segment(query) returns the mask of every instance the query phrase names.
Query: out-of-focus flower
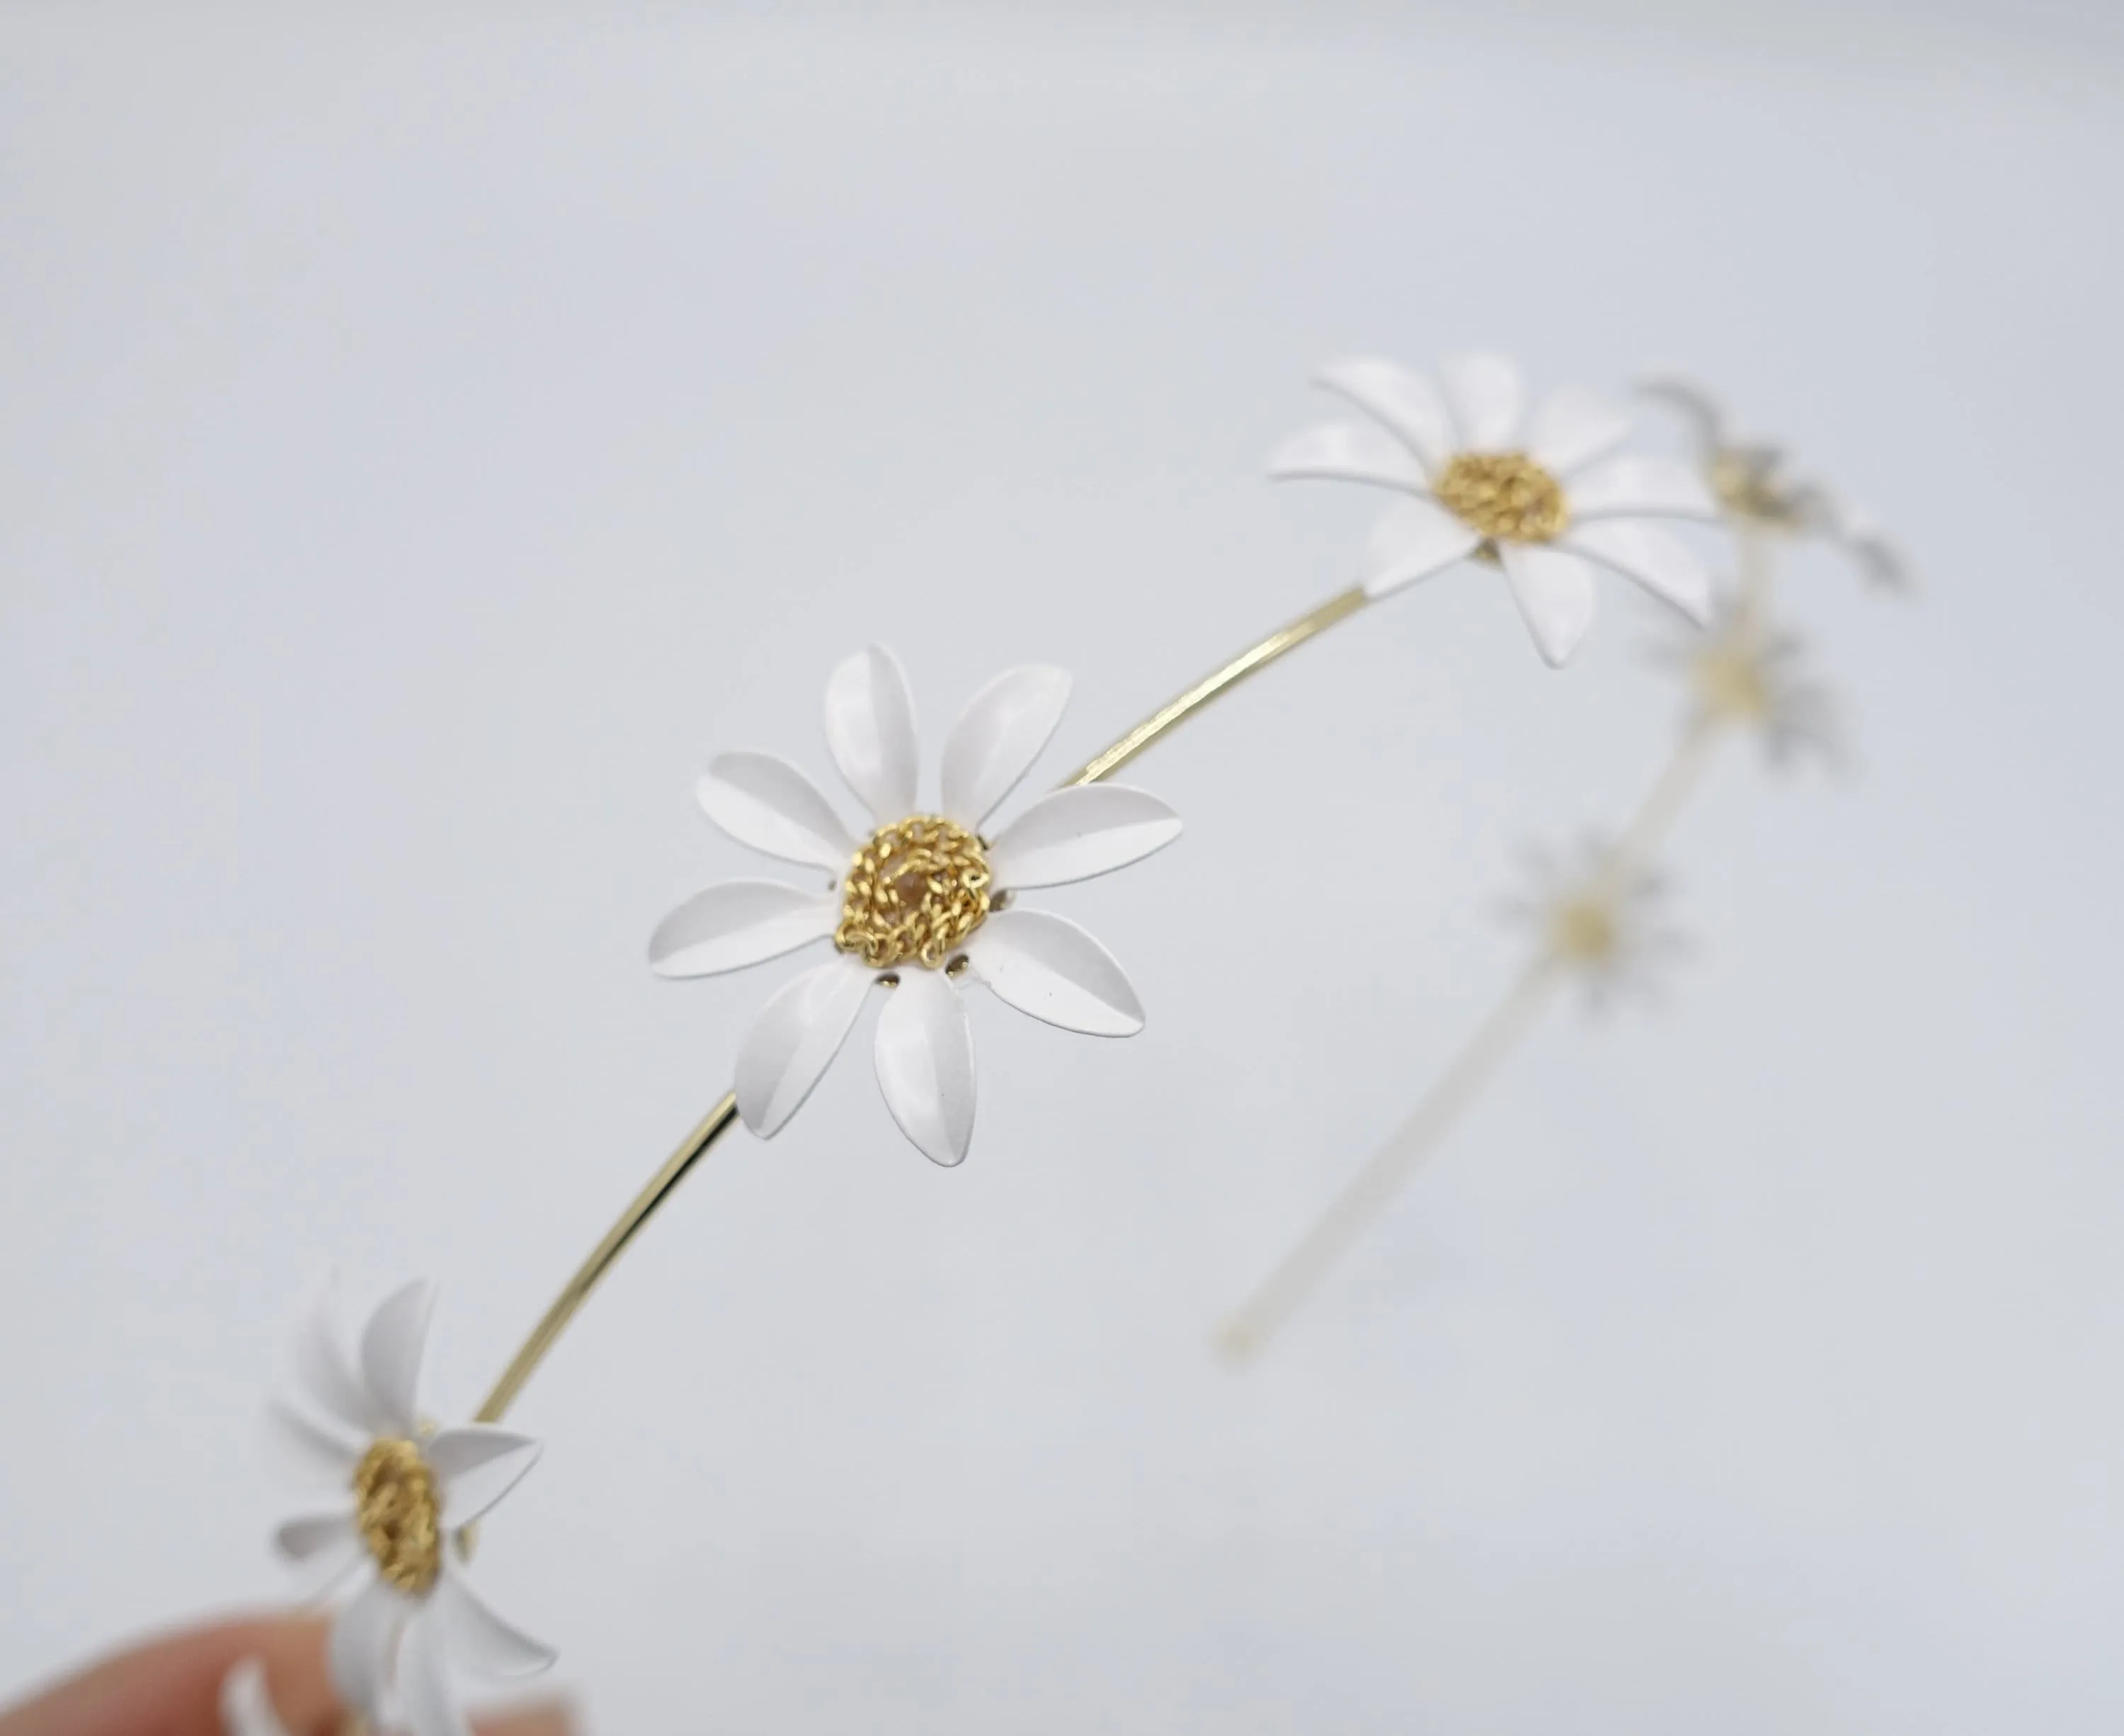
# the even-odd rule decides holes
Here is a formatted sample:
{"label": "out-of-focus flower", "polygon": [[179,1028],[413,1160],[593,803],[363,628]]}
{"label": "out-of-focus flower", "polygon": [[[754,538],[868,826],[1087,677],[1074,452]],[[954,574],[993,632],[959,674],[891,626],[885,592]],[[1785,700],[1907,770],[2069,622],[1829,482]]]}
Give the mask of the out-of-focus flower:
{"label": "out-of-focus flower", "polygon": [[1650,870],[1617,871],[1613,850],[1599,837],[1588,837],[1560,859],[1539,845],[1526,851],[1528,891],[1504,904],[1506,919],[1532,934],[1545,956],[1579,978],[1589,1006],[1599,1011],[1624,997],[1656,1000],[1664,969],[1689,948],[1686,936],[1666,918],[1671,899],[1665,877]]}
{"label": "out-of-focus flower", "polygon": [[1803,642],[1760,619],[1759,608],[1722,600],[1708,635],[1675,635],[1652,648],[1654,661],[1681,674],[1689,692],[1692,727],[1716,719],[1755,732],[1773,765],[1791,765],[1809,754],[1832,766],[1842,759],[1842,733],[1835,694],[1808,673]]}
{"label": "out-of-focus flower", "polygon": [[1825,483],[1795,471],[1787,454],[1777,445],[1738,438],[1723,407],[1701,388],[1683,379],[1660,375],[1641,383],[1640,392],[1674,407],[1687,421],[1705,478],[1723,510],[1732,517],[1790,534],[1821,538],[1844,548],[1869,580],[1886,588],[1902,588],[1910,579],[1905,558],[1868,515],[1848,505]]}
{"label": "out-of-focus flower", "polygon": [[233,1665],[223,1679],[219,1700],[224,1736],[289,1736],[269,1696],[262,1661],[255,1658],[244,1659]]}
{"label": "out-of-focus flower", "polygon": [[[539,1443],[513,1431],[481,1423],[435,1430],[417,1414],[416,1393],[433,1295],[429,1285],[417,1282],[392,1294],[371,1315],[351,1358],[341,1342],[331,1292],[320,1302],[298,1343],[295,1396],[275,1406],[274,1417],[289,1448],[341,1492],[335,1505],[286,1521],[275,1535],[282,1552],[335,1577],[358,1565],[364,1569],[360,1587],[334,1616],[327,1651],[331,1678],[341,1696],[378,1729],[404,1728],[413,1736],[466,1736],[449,1673],[453,1663],[489,1675],[515,1676],[547,1668],[554,1653],[503,1621],[473,1592],[452,1555],[451,1540],[496,1505],[537,1461]],[[225,1690],[224,1709],[254,1715],[264,1696],[237,1682]]]}
{"label": "out-of-focus flower", "polygon": [[831,940],[837,956],[784,986],[766,1004],[741,1047],[735,1078],[738,1110],[754,1132],[771,1136],[796,1112],[841,1047],[872,984],[891,989],[876,1031],[875,1069],[889,1109],[905,1136],[936,1163],[954,1166],[967,1154],[976,1106],[973,1037],[958,979],[969,973],[1016,1009],[1067,1029],[1107,1037],[1133,1035],[1144,1023],[1140,1001],[1117,961],[1083,928],[1058,915],[1005,907],[1017,892],[1085,879],[1133,863],[1173,840],[1182,823],[1168,805],[1140,790],[1105,783],[1062,788],[1036,800],[990,840],[980,829],[1045,748],[1064,708],[1070,679],[1060,669],[1027,666],[999,675],[971,699],[944,741],[939,807],[918,811],[915,714],[905,675],[890,652],[876,646],[843,661],[829,678],[825,712],[829,746],[845,781],[870,810],[875,830],[858,839],[812,782],[787,760],[753,752],[717,758],[697,789],[709,818],[738,841],[774,857],[829,870],[838,877],[817,892],[768,881],[725,882],[687,900],[660,924],[648,947],[651,967],[669,977],[710,975],[758,963],[817,941]]}
{"label": "out-of-focus flower", "polygon": [[1568,388],[1551,393],[1524,424],[1525,391],[1517,365],[1502,356],[1478,353],[1450,360],[1441,367],[1442,387],[1386,360],[1361,357],[1323,368],[1317,383],[1351,401],[1379,425],[1334,424],[1310,430],[1286,442],[1270,462],[1275,478],[1335,478],[1386,487],[1403,495],[1375,526],[1363,570],[1367,593],[1379,597],[1470,557],[1499,566],[1541,656],[1553,666],[1570,660],[1595,613],[1595,567],[1616,570],[1699,623],[1708,617],[1712,590],[1703,567],[1690,550],[1649,520],[1717,518],[1717,506],[1701,479],[1684,464],[1615,451],[1631,432],[1629,418],[1587,393]]}

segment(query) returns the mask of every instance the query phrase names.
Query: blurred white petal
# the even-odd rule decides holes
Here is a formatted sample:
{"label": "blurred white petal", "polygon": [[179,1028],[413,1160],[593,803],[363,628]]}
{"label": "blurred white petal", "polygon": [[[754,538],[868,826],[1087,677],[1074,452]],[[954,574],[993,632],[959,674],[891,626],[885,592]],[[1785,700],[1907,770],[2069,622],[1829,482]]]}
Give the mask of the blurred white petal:
{"label": "blurred white petal", "polygon": [[1701,626],[1710,619],[1713,596],[1710,574],[1685,544],[1654,525],[1624,520],[1601,520],[1575,527],[1562,539],[1561,547],[1587,555],[1630,578]]}
{"label": "blurred white petal", "polygon": [[368,1437],[384,1425],[347,1354],[340,1335],[336,1274],[331,1275],[298,1332],[294,1353],[294,1378],[302,1392],[329,1417]]}
{"label": "blurred white petal", "polygon": [[362,1335],[361,1361],[364,1385],[389,1431],[409,1439],[418,1432],[417,1384],[433,1299],[433,1288],[424,1281],[414,1281],[391,1295],[376,1309]]}
{"label": "blurred white petal", "polygon": [[382,1722],[392,1682],[392,1656],[401,1630],[416,1607],[379,1578],[371,1581],[334,1619],[327,1646],[331,1680],[343,1701],[375,1723]]}
{"label": "blurred white petal", "polygon": [[1510,590],[1543,658],[1553,666],[1562,666],[1571,659],[1590,627],[1596,604],[1593,576],[1584,558],[1545,545],[1505,543],[1499,552]]}
{"label": "blurred white petal", "polygon": [[1429,381],[1391,361],[1370,356],[1342,360],[1320,369],[1315,379],[1321,386],[1338,393],[1373,416],[1408,446],[1426,473],[1434,475],[1448,463],[1455,448],[1451,426],[1442,401]]}
{"label": "blurred white petal", "polygon": [[457,1573],[447,1573],[437,1583],[432,1601],[434,1618],[440,1623],[445,1650],[453,1660],[480,1674],[510,1677],[532,1673],[549,1667],[555,1660],[556,1652],[498,1616]]}
{"label": "blurred white petal", "polygon": [[425,1443],[424,1455],[441,1489],[440,1522],[445,1529],[455,1531],[472,1523],[496,1504],[538,1461],[542,1444],[533,1438],[498,1426],[474,1423],[441,1430]]}
{"label": "blurred white petal", "polygon": [[1577,388],[1563,388],[1550,393],[1539,407],[1530,429],[1526,449],[1530,458],[1554,475],[1563,476],[1610,451],[1629,435],[1633,423],[1626,413],[1595,394]]}
{"label": "blurred white petal", "polygon": [[1421,466],[1407,446],[1382,430],[1363,425],[1337,424],[1317,427],[1296,435],[1277,450],[1269,464],[1270,475],[1276,480],[1304,479],[1344,480],[1411,491],[1421,491],[1426,480]]}
{"label": "blurred white petal", "polygon": [[1633,455],[1610,458],[1569,479],[1565,487],[1572,520],[1631,515],[1683,516],[1709,520],[1718,516],[1716,504],[1705,482],[1693,468],[1671,461]]}
{"label": "blurred white petal", "polygon": [[1410,499],[1390,506],[1374,527],[1366,553],[1363,571],[1365,590],[1373,598],[1380,598],[1473,554],[1482,543],[1482,536],[1448,510],[1426,499]]}
{"label": "blurred white petal", "polygon": [[352,1506],[290,1518],[278,1527],[274,1535],[275,1545],[291,1560],[308,1562],[355,1542],[358,1536]]}
{"label": "blurred white petal", "polygon": [[430,1606],[409,1624],[398,1660],[397,1684],[402,1715],[408,1736],[472,1736],[449,1679],[448,1651],[450,1636],[436,1607]]}
{"label": "blurred white petal", "polygon": [[1494,353],[1478,352],[1449,358],[1440,369],[1460,449],[1493,453],[1513,448],[1524,412],[1525,387],[1517,365],[1508,358]]}
{"label": "blurred white petal", "polygon": [[220,1715],[224,1736],[289,1736],[269,1695],[263,1663],[256,1658],[242,1659],[232,1667],[223,1681],[219,1698]]}

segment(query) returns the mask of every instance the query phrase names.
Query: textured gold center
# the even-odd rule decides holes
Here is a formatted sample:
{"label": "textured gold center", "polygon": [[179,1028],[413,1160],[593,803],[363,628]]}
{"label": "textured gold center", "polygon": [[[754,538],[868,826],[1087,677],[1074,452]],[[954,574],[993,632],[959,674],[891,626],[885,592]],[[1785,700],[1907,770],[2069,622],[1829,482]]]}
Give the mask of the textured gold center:
{"label": "textured gold center", "polygon": [[1619,937],[1613,910],[1605,901],[1593,896],[1580,896],[1566,901],[1557,907],[1551,918],[1551,939],[1558,955],[1581,965],[1599,965],[1614,953]]}
{"label": "textured gold center", "polygon": [[1511,543],[1546,543],[1560,534],[1569,524],[1568,503],[1562,486],[1547,470],[1521,452],[1454,455],[1435,485],[1436,497],[1471,528],[1489,539]]}
{"label": "textured gold center", "polygon": [[1775,468],[1758,454],[1744,451],[1720,451],[1713,454],[1708,466],[1708,479],[1713,492],[1729,515],[1777,526],[1797,526],[1802,517],[1800,502],[1791,490],[1779,485]]}
{"label": "textured gold center", "polygon": [[990,872],[977,836],[941,816],[915,816],[877,830],[855,856],[844,883],[841,920],[834,935],[837,948],[859,957],[866,966],[883,970],[913,960],[931,968],[941,967],[984,920],[990,910]]}
{"label": "textured gold center", "polygon": [[416,1596],[432,1588],[442,1565],[442,1536],[439,1523],[439,1501],[432,1473],[413,1441],[383,1438],[373,1443],[357,1466],[353,1478],[358,1529],[383,1578],[397,1590]]}

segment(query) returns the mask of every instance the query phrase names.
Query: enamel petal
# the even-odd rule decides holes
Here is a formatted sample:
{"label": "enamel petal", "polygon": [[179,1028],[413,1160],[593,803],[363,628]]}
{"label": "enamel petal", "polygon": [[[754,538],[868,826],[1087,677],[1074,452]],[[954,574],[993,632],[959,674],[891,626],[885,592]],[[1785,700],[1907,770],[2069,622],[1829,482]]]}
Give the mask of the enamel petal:
{"label": "enamel petal", "polygon": [[294,1376],[303,1394],[331,1419],[368,1437],[383,1424],[346,1354],[338,1329],[337,1280],[331,1277],[298,1332],[294,1350]]}
{"label": "enamel petal", "polygon": [[1510,359],[1493,353],[1477,352],[1448,359],[1441,369],[1448,401],[1462,449],[1488,453],[1511,449],[1516,438],[1524,412],[1525,390],[1520,370]]}
{"label": "enamel petal", "polygon": [[1711,576],[1692,552],[1678,539],[1652,525],[1624,520],[1600,520],[1576,527],[1563,539],[1562,547],[1587,555],[1630,578],[1701,626],[1708,624],[1712,611]]}
{"label": "enamel petal", "polygon": [[448,1652],[453,1659],[477,1673],[498,1677],[521,1676],[543,1670],[554,1663],[557,1653],[503,1620],[456,1574],[447,1574],[438,1582],[434,1596],[435,1616],[440,1621]]}
{"label": "enamel petal", "polygon": [[219,1697],[219,1709],[224,1736],[289,1736],[269,1695],[263,1662],[255,1657],[237,1662],[223,1678]]}
{"label": "enamel petal", "polygon": [[430,1603],[409,1625],[398,1659],[397,1683],[401,1707],[407,1736],[472,1736],[469,1726],[458,1704],[449,1678],[448,1647],[451,1634],[441,1618],[441,1611]]}
{"label": "enamel petal", "polygon": [[1057,1026],[1092,1035],[1130,1036],[1142,1028],[1145,1019],[1140,1002],[1121,967],[1097,940],[1074,922],[1048,913],[1013,910],[996,913],[971,939],[966,950],[970,967],[999,997],[1020,1010]]}
{"label": "enamel petal", "polygon": [[1181,834],[1181,818],[1159,798],[1132,788],[1102,783],[1059,789],[1040,799],[1003,830],[987,852],[989,866],[998,890],[1047,886],[1082,880],[1125,866],[1165,846]]}
{"label": "enamel petal", "polygon": [[327,1648],[330,1677],[341,1700],[375,1722],[381,1720],[391,1686],[392,1656],[401,1630],[415,1607],[383,1579],[373,1579],[334,1619]]}
{"label": "enamel petal", "polygon": [[542,1450],[540,1442],[529,1437],[494,1425],[471,1424],[441,1430],[425,1445],[425,1457],[441,1485],[441,1522],[446,1529],[457,1530],[474,1522],[498,1503],[535,1464]]}
{"label": "enamel petal", "polygon": [[308,1562],[356,1541],[355,1517],[351,1508],[341,1508],[335,1510],[298,1517],[283,1522],[274,1532],[275,1545],[291,1560]]}
{"label": "enamel petal", "polygon": [[933,1162],[952,1167],[964,1160],[970,1143],[975,1107],[975,1061],[970,1023],[961,993],[941,972],[915,968],[904,971],[879,1018],[875,1048],[875,1068],[888,1108],[904,1133]]}
{"label": "enamel petal", "polygon": [[851,957],[842,954],[790,982],[768,1002],[749,1032],[737,1059],[735,1089],[739,1110],[750,1131],[764,1138],[777,1132],[799,1108],[842,1045],[874,976]]}
{"label": "enamel petal", "polygon": [[845,868],[858,846],[825,797],[800,769],[777,756],[754,751],[719,755],[696,787],[697,799],[712,821],[736,840],[769,855],[839,871]]}
{"label": "enamel petal", "polygon": [[1538,407],[1529,431],[1527,451],[1534,461],[1555,475],[1565,475],[1605,454],[1627,437],[1633,424],[1627,414],[1592,393],[1577,388],[1565,388],[1550,393]]}
{"label": "enamel petal", "polygon": [[1558,668],[1569,661],[1589,628],[1596,605],[1593,575],[1584,558],[1551,547],[1506,543],[1499,551],[1510,590],[1544,661]]}
{"label": "enamel petal", "polygon": [[1280,448],[1270,461],[1269,473],[1274,479],[1325,479],[1344,480],[1417,492],[1426,485],[1422,468],[1407,445],[1379,428],[1360,425],[1326,425],[1299,434]]}
{"label": "enamel petal", "polygon": [[873,646],[844,660],[829,677],[825,701],[825,727],[830,751],[845,781],[881,826],[915,812],[918,760],[914,703],[905,674],[891,651],[881,646]]}
{"label": "enamel petal", "polygon": [[1337,361],[1318,371],[1317,383],[1341,395],[1371,416],[1407,445],[1428,473],[1435,473],[1450,461],[1454,445],[1451,426],[1443,402],[1429,381],[1392,362],[1378,358],[1360,357]]}
{"label": "enamel petal", "polygon": [[275,1400],[268,1406],[268,1425],[277,1458],[290,1470],[308,1478],[345,1484],[359,1461],[365,1444],[355,1436],[310,1415],[285,1400]]}
{"label": "enamel petal", "polygon": [[1598,517],[1640,515],[1681,516],[1708,519],[1717,516],[1717,507],[1704,482],[1691,468],[1672,461],[1634,455],[1611,458],[1571,478],[1565,487],[1572,521]]}
{"label": "enamel petal", "polygon": [[992,680],[970,700],[951,730],[942,755],[942,813],[963,826],[975,830],[1022,778],[1046,745],[1060,720],[1069,693],[1070,678],[1065,670],[1044,666],[1027,666],[1007,671]]}
{"label": "enamel petal", "polygon": [[668,977],[690,977],[734,970],[765,961],[831,934],[838,920],[839,902],[836,895],[807,891],[768,881],[736,881],[714,886],[682,903],[660,922],[649,942],[648,959],[656,974]]}
{"label": "enamel petal", "polygon": [[1370,596],[1380,598],[1469,556],[1480,546],[1482,536],[1448,510],[1430,501],[1412,499],[1395,503],[1382,516],[1372,533],[1363,568],[1365,589]]}
{"label": "enamel petal", "polygon": [[433,1300],[433,1288],[425,1282],[416,1281],[397,1290],[378,1306],[364,1332],[361,1343],[361,1362],[364,1383],[374,1405],[389,1429],[409,1439],[418,1431],[417,1383]]}

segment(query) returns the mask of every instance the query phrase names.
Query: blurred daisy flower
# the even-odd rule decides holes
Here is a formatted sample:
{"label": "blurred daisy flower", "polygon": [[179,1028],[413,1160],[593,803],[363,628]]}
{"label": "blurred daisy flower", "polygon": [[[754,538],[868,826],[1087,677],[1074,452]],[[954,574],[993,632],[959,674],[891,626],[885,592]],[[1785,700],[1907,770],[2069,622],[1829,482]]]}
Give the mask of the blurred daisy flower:
{"label": "blurred daisy flower", "polygon": [[[496,1677],[524,1674],[547,1667],[554,1653],[500,1619],[467,1583],[449,1541],[500,1501],[538,1459],[539,1444],[514,1431],[479,1423],[437,1430],[420,1418],[415,1400],[433,1292],[420,1282],[391,1294],[370,1315],[351,1357],[341,1342],[330,1291],[298,1338],[294,1395],[275,1406],[275,1421],[287,1447],[341,1492],[332,1506],[288,1520],[275,1535],[282,1552],[335,1579],[359,1568],[362,1583],[333,1618],[327,1656],[335,1689],[374,1729],[407,1729],[412,1736],[465,1736],[466,1726],[450,1682],[453,1663]],[[231,1681],[224,1699],[256,1727],[263,1685]]]}
{"label": "blurred daisy flower", "polygon": [[1661,376],[1643,381],[1639,390],[1677,409],[1689,426],[1700,467],[1722,510],[1733,518],[1792,534],[1820,538],[1841,546],[1855,559],[1868,578],[1885,588],[1902,588],[1909,581],[1904,557],[1868,515],[1850,507],[1820,481],[1796,473],[1782,448],[1736,436],[1724,408],[1699,386],[1680,378]]}
{"label": "blurred daisy flower", "polygon": [[651,967],[668,977],[707,976],[755,964],[815,942],[830,941],[836,956],[789,982],[768,1001],[741,1047],[736,1073],[737,1108],[753,1132],[772,1136],[793,1116],[841,1047],[873,983],[891,990],[877,1023],[873,1063],[887,1107],[907,1138],[937,1164],[956,1165],[968,1151],[975,1108],[975,1050],[960,981],[970,976],[1017,1009],[1064,1028],[1102,1036],[1131,1036],[1144,1024],[1142,1005],[1120,964],[1089,933],[1060,915],[1009,907],[1017,892],[1098,876],[1141,859],[1177,838],[1182,822],[1163,801],[1137,789],[1103,783],[1062,788],[1038,799],[990,838],[981,828],[1042,751],[1060,718],[1071,684],[1064,670],[1031,666],[1005,671],[974,696],[945,738],[937,807],[918,808],[915,717],[907,681],[892,652],[876,646],[841,662],[828,681],[825,721],[830,752],[845,782],[871,812],[867,835],[850,832],[825,795],[793,764],[764,753],[728,753],[712,761],[697,792],[710,819],[742,844],[835,876],[820,891],[757,879],[721,882],[684,902],[656,928],[648,947]]}
{"label": "blurred daisy flower", "polygon": [[1756,609],[1722,600],[1708,635],[1675,636],[1652,647],[1654,661],[1682,674],[1689,695],[1692,727],[1717,721],[1752,731],[1760,738],[1767,757],[1774,766],[1789,765],[1809,754],[1831,766],[1842,759],[1842,737],[1835,694],[1807,672],[1803,642],[1763,622]]}
{"label": "blurred daisy flower", "polygon": [[1652,521],[1667,518],[1716,520],[1717,506],[1701,479],[1684,463],[1617,452],[1631,431],[1629,418],[1590,394],[1573,388],[1553,393],[1526,418],[1525,388],[1517,365],[1502,356],[1478,353],[1448,360],[1441,369],[1442,388],[1387,360],[1360,357],[1323,369],[1317,383],[1351,401],[1377,425],[1335,423],[1297,435],[1271,459],[1273,478],[1343,479],[1386,488],[1402,495],[1376,525],[1365,561],[1365,590],[1378,598],[1470,557],[1498,566],[1541,655],[1552,666],[1567,663],[1581,642],[1595,612],[1595,567],[1615,570],[1699,623],[1708,616],[1710,580],[1694,553]]}
{"label": "blurred daisy flower", "polygon": [[1657,999],[1664,970],[1689,949],[1687,938],[1666,917],[1671,898],[1664,876],[1647,870],[1618,873],[1614,851],[1598,837],[1589,837],[1561,860],[1539,846],[1526,851],[1528,889],[1503,906],[1511,924],[1531,933],[1548,959],[1580,979],[1588,1006],[1598,1012],[1625,996],[1647,1001]]}

